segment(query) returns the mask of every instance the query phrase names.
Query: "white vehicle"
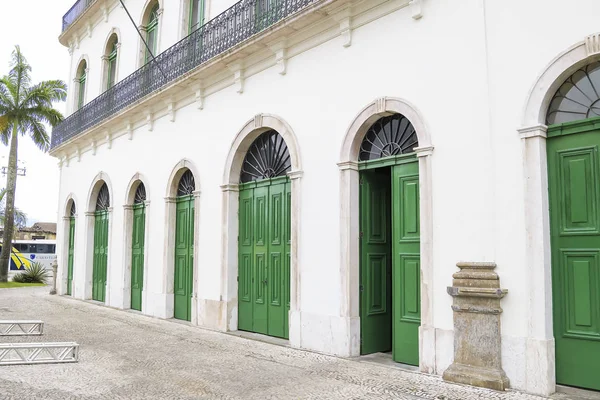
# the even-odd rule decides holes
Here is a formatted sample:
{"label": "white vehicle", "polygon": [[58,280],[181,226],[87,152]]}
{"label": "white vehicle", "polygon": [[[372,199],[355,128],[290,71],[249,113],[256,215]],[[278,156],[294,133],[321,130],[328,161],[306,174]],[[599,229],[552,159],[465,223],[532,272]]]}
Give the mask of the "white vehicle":
{"label": "white vehicle", "polygon": [[51,271],[53,263],[57,260],[56,251],[56,240],[14,240],[9,271],[9,276],[12,276],[29,268],[33,262],[37,262],[43,265],[46,270]]}

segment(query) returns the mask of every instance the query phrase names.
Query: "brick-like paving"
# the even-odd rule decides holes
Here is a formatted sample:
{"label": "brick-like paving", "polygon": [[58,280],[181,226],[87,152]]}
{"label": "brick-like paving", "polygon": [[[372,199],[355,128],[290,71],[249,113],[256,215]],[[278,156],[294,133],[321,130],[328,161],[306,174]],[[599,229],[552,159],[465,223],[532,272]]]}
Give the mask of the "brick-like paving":
{"label": "brick-like paving", "polygon": [[75,364],[0,366],[0,399],[8,399],[243,399],[431,399],[442,400],[501,399],[538,400],[542,398],[516,392],[498,392],[445,383],[440,378],[406,371],[393,367],[332,357],[270,344],[122,311],[64,297],[47,295],[48,288],[25,288],[21,289],[0,289],[0,319],[40,319],[45,322],[44,336],[36,338],[0,338],[1,342],[43,341],[77,341],[80,345],[80,362]]}

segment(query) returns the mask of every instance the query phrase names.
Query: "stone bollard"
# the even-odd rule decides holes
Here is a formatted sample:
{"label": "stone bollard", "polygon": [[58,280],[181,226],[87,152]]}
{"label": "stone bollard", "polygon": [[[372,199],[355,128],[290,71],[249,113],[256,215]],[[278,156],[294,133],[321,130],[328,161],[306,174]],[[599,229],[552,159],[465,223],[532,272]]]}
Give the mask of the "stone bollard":
{"label": "stone bollard", "polygon": [[57,272],[58,266],[56,262],[52,264],[53,276],[53,284],[49,294],[51,295],[55,295],[57,292],[56,288],[57,276]]}
{"label": "stone bollard", "polygon": [[509,380],[502,368],[501,361],[501,336],[500,315],[502,311],[499,301],[507,294],[507,290],[500,288],[498,275],[493,271],[497,264],[485,262],[463,262],[456,264],[461,270],[453,275],[453,286],[446,289],[453,298],[454,330],[454,363],[443,373],[443,380],[498,390],[506,390],[509,386]]}

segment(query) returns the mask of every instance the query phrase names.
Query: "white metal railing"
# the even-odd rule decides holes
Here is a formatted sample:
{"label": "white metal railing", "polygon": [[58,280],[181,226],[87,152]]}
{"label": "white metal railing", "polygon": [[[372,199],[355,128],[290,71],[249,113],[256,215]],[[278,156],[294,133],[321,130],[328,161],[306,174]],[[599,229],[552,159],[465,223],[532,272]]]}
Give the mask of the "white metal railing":
{"label": "white metal railing", "polygon": [[37,320],[0,320],[0,336],[28,336],[43,335],[43,321]]}
{"label": "white metal railing", "polygon": [[38,364],[55,363],[69,363],[78,361],[78,351],[79,345],[74,342],[64,342],[62,343],[24,343],[0,344],[0,365]]}

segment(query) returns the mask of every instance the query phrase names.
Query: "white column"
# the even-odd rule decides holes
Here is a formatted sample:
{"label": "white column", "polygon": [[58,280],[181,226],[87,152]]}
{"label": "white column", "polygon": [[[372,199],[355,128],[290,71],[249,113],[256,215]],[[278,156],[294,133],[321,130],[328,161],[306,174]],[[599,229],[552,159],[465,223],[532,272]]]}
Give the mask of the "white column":
{"label": "white column", "polygon": [[528,288],[528,335],[526,353],[527,392],[545,396],[555,392],[555,359],[552,312],[552,295],[550,233],[547,170],[546,137],[547,127],[543,124],[520,129],[519,133],[522,140],[524,162],[525,196],[526,248],[527,268],[525,272]]}
{"label": "white column", "polygon": [[291,180],[291,208],[290,212],[291,228],[290,269],[290,310],[288,316],[290,346],[300,349],[302,342],[301,305],[301,279],[302,279],[299,255],[300,243],[300,235],[301,193],[301,179],[303,175],[303,171],[296,170],[288,172],[288,176]]}
{"label": "white column", "polygon": [[238,284],[237,279],[238,273],[238,250],[237,241],[239,228],[238,224],[239,188],[238,184],[227,184],[221,186],[222,192],[222,225],[221,229],[222,235],[221,284],[221,294],[222,298],[226,303],[226,317],[219,329],[225,331],[236,331],[238,327]]}

